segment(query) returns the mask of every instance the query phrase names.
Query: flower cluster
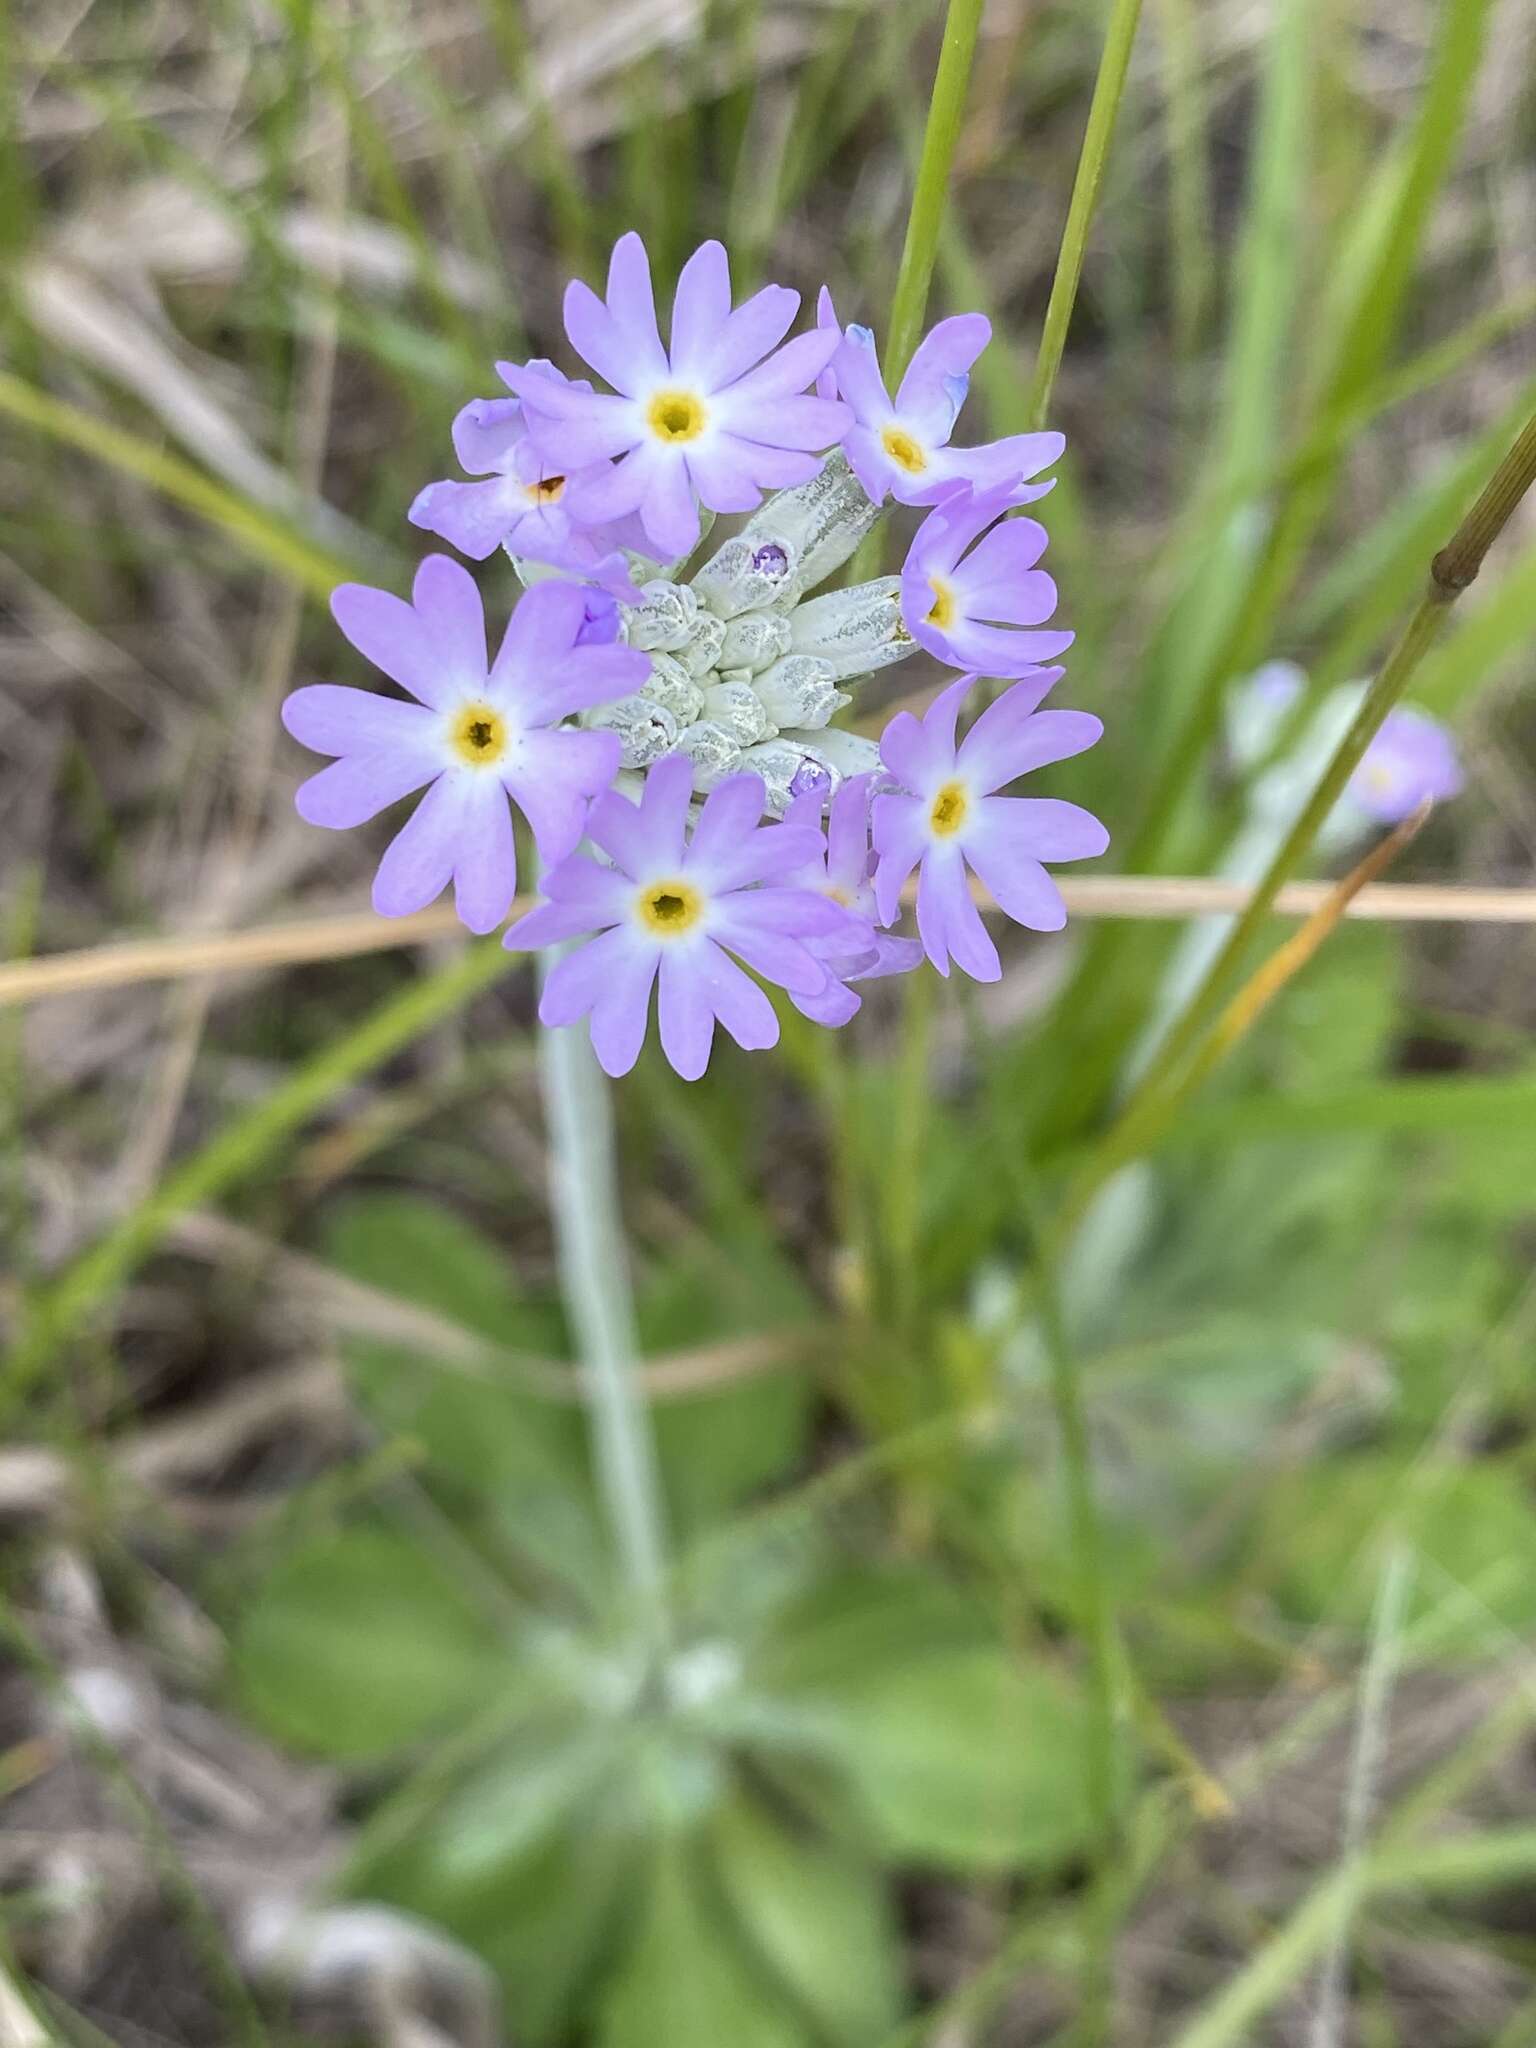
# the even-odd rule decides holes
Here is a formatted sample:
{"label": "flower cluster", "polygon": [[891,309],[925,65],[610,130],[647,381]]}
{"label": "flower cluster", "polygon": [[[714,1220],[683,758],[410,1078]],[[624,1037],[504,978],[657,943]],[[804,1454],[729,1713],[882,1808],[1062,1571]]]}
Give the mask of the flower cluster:
{"label": "flower cluster", "polygon": [[[334,593],[333,612],[346,638],[414,701],[321,684],[296,691],[283,712],[293,736],[333,760],[298,791],[303,816],[342,829],[424,791],[378,867],[373,902],[385,916],[422,909],[451,883],[463,923],[484,933],[505,922],[516,894],[515,810],[537,849],[543,900],[510,928],[508,947],[567,947],[546,978],[539,1015],[551,1027],[586,1019],[599,1060],[614,1075],[632,1067],[647,1032],[653,988],[664,1055],[688,1079],[704,1072],[717,1022],[744,1048],[773,1045],[779,1024],[766,981],[815,1022],[840,1026],[859,1009],[858,984],[930,962],[990,981],[1002,966],[975,902],[977,884],[1007,916],[1037,932],[1059,929],[1066,912],[1043,863],[1099,855],[1108,841],[1100,823],[1073,803],[1001,794],[1021,775],[1089,748],[1102,729],[1087,713],[1042,709],[1072,634],[1051,628],[1057,590],[1040,566],[1046,531],[1018,509],[1044,496],[1064,442],[1053,432],[954,446],[970,370],[991,336],[979,313],[941,320],[920,344],[892,399],[868,328],[841,325],[824,290],[814,327],[788,340],[800,296],[773,284],[735,306],[725,249],[707,242],[683,265],[663,343],[644,244],[629,233],[614,248],[604,297],[573,281],[563,303],[569,346],[598,383],[541,360],[496,365],[507,394],[468,403],[452,426],[462,477],[428,483],[409,508],[412,522],[477,562],[504,551],[524,588],[492,660],[475,580],[446,554],[423,561],[410,600],[350,584]],[[877,743],[833,722],[860,680],[921,650],[960,673],[919,718],[900,711]],[[888,499],[922,513],[900,574],[822,590],[874,528]],[[683,570],[719,514],[749,515],[689,576]],[[982,675],[1007,685],[959,737],[959,717]],[[919,941],[891,933],[911,891]]]}
{"label": "flower cluster", "polygon": [[[1367,689],[1364,683],[1348,683],[1328,692],[1278,758],[1271,759],[1286,737],[1307,689],[1306,673],[1290,662],[1274,661],[1253,673],[1233,693],[1227,717],[1229,747],[1238,768],[1256,771],[1248,793],[1248,809],[1255,820],[1289,828],[1355,717]],[[1423,804],[1456,797],[1464,784],[1460,760],[1452,734],[1429,714],[1411,705],[1392,708],[1369,744],[1318,838],[1322,853],[1337,852],[1376,829],[1400,824]]]}

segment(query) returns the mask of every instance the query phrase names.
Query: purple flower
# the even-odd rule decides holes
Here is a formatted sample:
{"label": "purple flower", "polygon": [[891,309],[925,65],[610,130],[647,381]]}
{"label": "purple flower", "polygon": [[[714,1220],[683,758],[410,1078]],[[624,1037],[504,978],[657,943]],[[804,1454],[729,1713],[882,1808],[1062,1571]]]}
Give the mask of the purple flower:
{"label": "purple flower", "polygon": [[[472,559],[485,560],[504,542],[516,554],[538,556],[542,547],[569,548],[573,532],[567,500],[572,488],[607,467],[602,461],[566,469],[532,443],[522,403],[515,398],[474,399],[459,412],[452,425],[453,444],[462,468],[479,482],[436,481],[421,489],[407,515],[415,526],[440,536]],[[553,364],[535,360],[525,369],[562,384],[566,381]]]}
{"label": "purple flower", "polygon": [[941,693],[920,722],[910,712],[896,715],[881,738],[882,761],[911,794],[878,795],[873,806],[876,900],[882,923],[895,919],[903,883],[918,866],[917,921],[925,952],[946,976],[951,958],[977,980],[998,980],[1001,962],[971,895],[967,869],[973,870],[1001,909],[1016,922],[1040,932],[1061,929],[1066,907],[1041,862],[1098,856],[1109,840],[1097,818],[1071,802],[998,796],[994,793],[1023,773],[1082,752],[1101,736],[1102,722],[1085,712],[1036,708],[1062,672],[1057,668],[1015,684],[981,714],[957,749],[955,738],[957,711],[976,678],[964,675]]}
{"label": "purple flower", "polygon": [[305,686],[288,697],[283,722],[300,743],[337,759],[299,787],[296,807],[309,822],[336,830],[358,825],[419,788],[427,793],[384,853],[373,886],[373,905],[383,916],[402,916],[428,906],[452,880],[458,915],[475,932],[488,932],[506,916],[516,889],[516,867],[508,795],[528,819],[542,858],[558,861],[580,841],[590,799],[612,782],[621,746],[612,733],[560,728],[561,719],[631,692],[649,671],[646,655],[622,646],[581,642],[589,594],[576,584],[549,580],[524,595],[513,614],[494,662],[489,664],[481,599],[470,573],[446,556],[433,555],[418,569],[410,604],[383,590],[346,583],[332,597],[332,611],[347,640],[418,702],[329,685]]}
{"label": "purple flower", "polygon": [[[831,801],[824,850],[789,878],[798,886],[816,890],[850,911],[858,927],[810,940],[807,948],[826,965],[830,977],[824,989],[811,995],[790,991],[795,1007],[813,1021],[832,1026],[844,1024],[860,1009],[860,997],[846,985],[849,981],[879,978],[909,971],[919,963],[924,949],[916,942],[880,931],[872,877],[874,862],[869,843],[870,794],[874,778],[867,775],[845,780]],[[798,797],[785,814],[786,825],[818,825],[825,794],[812,792]]]}
{"label": "purple flower", "polygon": [[1447,730],[1426,713],[1407,705],[1390,711],[1346,786],[1346,798],[1374,821],[1395,826],[1426,801],[1440,801],[1456,796],[1464,784],[1456,745]]}
{"label": "purple flower", "polygon": [[1031,518],[1000,519],[1015,497],[1007,486],[981,495],[961,485],[927,516],[915,537],[902,570],[901,590],[904,624],[920,645],[950,665],[1000,678],[1021,678],[1066,650],[1074,636],[1071,632],[1019,630],[1041,626],[1054,612],[1057,594],[1053,578],[1035,566],[1047,543],[1046,530]]}
{"label": "purple flower", "polygon": [[775,1045],[780,1031],[771,1001],[730,956],[735,955],[765,979],[798,994],[815,994],[829,977],[807,942],[834,936],[850,923],[847,913],[824,896],[785,881],[816,856],[820,830],[800,825],[760,825],[764,796],[761,779],[748,773],[728,778],[706,797],[691,837],[685,836],[692,781],[690,763],[672,755],[651,769],[637,805],[610,791],[592,805],[587,834],[613,865],[576,853],[553,867],[543,883],[550,900],[521,918],[504,940],[512,950],[548,945],[588,933],[600,934],[556,963],[546,981],[539,1014],[544,1025],[559,1028],[589,1015],[593,1047],[604,1070],[615,1077],[632,1069],[646,1034],[652,984],[657,984],[661,1044],[669,1063],[685,1080],[699,1079],[707,1066],[717,1019],[744,1050]]}
{"label": "purple flower", "polygon": [[991,338],[990,322],[981,314],[965,314],[941,320],[919,345],[905,373],[893,404],[879,366],[873,334],[865,326],[849,325],[832,365],[839,395],[852,407],[855,421],[843,444],[852,468],[870,499],[880,505],[888,494],[910,505],[935,504],[958,485],[968,483],[981,492],[1010,487],[1009,504],[1023,504],[1045,495],[1051,484],[1027,485],[1022,481],[1059,461],[1066,442],[1058,431],[1013,436],[972,448],[952,448],[948,443],[968,388],[968,372]]}
{"label": "purple flower", "polygon": [[[611,258],[606,304],[580,281],[571,282],[565,297],[565,328],[575,350],[615,388],[611,393],[591,392],[506,363],[497,369],[526,405],[531,437],[552,460],[584,470],[582,488],[571,492],[570,512],[581,521],[607,521],[637,511],[654,549],[666,559],[687,555],[700,538],[697,499],[716,512],[746,512],[758,506],[763,491],[806,482],[819,469],[818,454],[837,441],[850,418],[846,406],[804,394],[837,347],[836,329],[816,329],[778,347],[800,306],[797,292],[768,285],[733,312],[727,253],[719,242],[704,243],[682,269],[674,301],[669,350],[659,338],[648,256],[638,234],[621,237]],[[586,477],[585,466],[623,458],[599,476]]]}

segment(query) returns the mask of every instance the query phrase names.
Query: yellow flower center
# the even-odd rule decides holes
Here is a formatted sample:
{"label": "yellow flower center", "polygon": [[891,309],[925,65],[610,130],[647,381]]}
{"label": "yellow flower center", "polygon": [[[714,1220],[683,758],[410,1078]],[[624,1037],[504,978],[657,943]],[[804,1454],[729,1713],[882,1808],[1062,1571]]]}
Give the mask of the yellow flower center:
{"label": "yellow flower center", "polygon": [[708,416],[702,399],[691,392],[672,390],[657,393],[650,402],[647,413],[648,424],[657,437],[669,443],[684,443],[696,438],[703,432]]}
{"label": "yellow flower center", "polygon": [[554,475],[526,485],[525,492],[530,501],[536,504],[553,504],[558,502],[565,492],[566,478],[562,475]]}
{"label": "yellow flower center", "polygon": [[678,938],[697,924],[704,911],[704,900],[698,890],[684,880],[677,878],[649,884],[641,892],[637,900],[637,909],[642,924],[656,937],[666,939]]}
{"label": "yellow flower center", "polygon": [[487,767],[499,762],[506,750],[508,737],[504,718],[495,708],[485,702],[473,702],[464,706],[454,720],[451,730],[452,745],[460,759],[473,767]]}
{"label": "yellow flower center", "polygon": [[934,594],[934,603],[924,622],[946,631],[954,621],[956,606],[954,591],[948,583],[936,578],[930,578],[930,587]]}
{"label": "yellow flower center", "polygon": [[935,796],[931,805],[929,821],[930,829],[936,836],[945,837],[952,836],[963,824],[969,809],[969,797],[965,786],[956,780],[943,785]]}
{"label": "yellow flower center", "polygon": [[884,450],[894,463],[909,474],[919,474],[927,468],[928,462],[924,449],[911,435],[899,427],[892,425],[884,429],[881,437]]}

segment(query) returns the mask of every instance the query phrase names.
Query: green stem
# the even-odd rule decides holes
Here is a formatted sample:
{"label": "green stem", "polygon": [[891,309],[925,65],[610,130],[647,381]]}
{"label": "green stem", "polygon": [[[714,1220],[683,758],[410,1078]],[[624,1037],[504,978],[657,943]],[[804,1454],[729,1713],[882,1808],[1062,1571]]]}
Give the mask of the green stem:
{"label": "green stem", "polygon": [[1080,282],[1088,238],[1121,101],[1140,14],[1141,0],[1115,0],[1104,44],[1042,334],[1028,405],[1027,427],[1038,430],[1045,422]]}
{"label": "green stem", "polygon": [[563,1295],[583,1365],[600,1484],[619,1559],[637,1606],[641,1631],[651,1650],[663,1649],[667,1636],[662,1496],[649,1414],[639,1382],[639,1353],[618,1193],[611,1099],[584,1028],[567,1027],[539,1032],[540,1067],[547,1122],[551,1207],[557,1242]]}
{"label": "green stem", "polygon": [[884,369],[893,386],[917,347],[926,308],[983,9],[983,0],[949,0],[939,61],[934,80],[915,185],[889,318]]}

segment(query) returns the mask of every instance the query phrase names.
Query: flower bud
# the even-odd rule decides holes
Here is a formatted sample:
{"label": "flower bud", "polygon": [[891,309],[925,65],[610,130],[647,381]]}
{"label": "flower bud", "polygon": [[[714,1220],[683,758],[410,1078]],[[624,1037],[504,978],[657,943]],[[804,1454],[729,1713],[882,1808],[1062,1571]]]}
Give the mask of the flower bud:
{"label": "flower bud", "polygon": [[817,474],[805,484],[775,494],[752,516],[739,537],[757,558],[776,548],[787,557],[788,567],[777,580],[773,603],[781,609],[824,580],[837,567],[850,558],[878,518],[879,510],[867,497],[840,450],[833,450]]}
{"label": "flower bud", "polygon": [[739,615],[726,625],[719,656],[721,670],[741,668],[754,672],[766,669],[789,649],[789,628],[783,614],[758,611]]}
{"label": "flower bud", "polygon": [[838,680],[861,675],[899,661],[914,651],[915,644],[902,621],[900,600],[901,578],[890,576],[844,590],[835,591],[794,608],[789,615],[791,642],[794,652],[815,655],[828,664],[832,678]]}
{"label": "flower bud", "polygon": [[696,721],[677,734],[674,751],[684,754],[693,762],[693,788],[702,795],[742,767],[743,751],[735,740],[720,726],[711,721]]}
{"label": "flower bud", "polygon": [[772,539],[752,540],[743,535],[727,541],[716,554],[695,573],[691,586],[702,604],[724,621],[773,603],[791,575],[794,558],[787,544]]}
{"label": "flower bud", "polygon": [[835,712],[851,700],[834,686],[830,664],[813,655],[791,654],[782,659],[753,680],[755,691],[769,717],[776,725],[815,729],[825,725]]}
{"label": "flower bud", "polygon": [[703,690],[703,714],[705,719],[719,726],[741,747],[746,747],[771,736],[777,728],[752,685],[746,681],[718,681]]}
{"label": "flower bud", "polygon": [[700,715],[703,699],[701,690],[678,661],[667,653],[651,653],[651,676],[645,687],[644,695],[671,714],[680,729],[690,723]]}
{"label": "flower bud", "polygon": [[627,613],[625,637],[629,645],[647,651],[672,651],[687,643],[698,613],[698,602],[691,588],[661,579],[654,579],[643,586],[640,602]]}
{"label": "flower bud", "polygon": [[691,677],[699,678],[716,666],[725,630],[724,622],[710,613],[701,611],[694,620],[688,638],[675,652],[676,658]]}
{"label": "flower bud", "polygon": [[645,769],[673,749],[679,737],[678,722],[665,708],[643,695],[635,695],[580,712],[579,721],[586,728],[612,731],[618,734],[622,742],[621,768]]}
{"label": "flower bud", "polygon": [[757,773],[763,779],[768,810],[779,817],[796,797],[813,791],[830,798],[843,777],[821,751],[820,746],[799,738],[791,741],[782,736],[747,749],[741,757],[740,768]]}

